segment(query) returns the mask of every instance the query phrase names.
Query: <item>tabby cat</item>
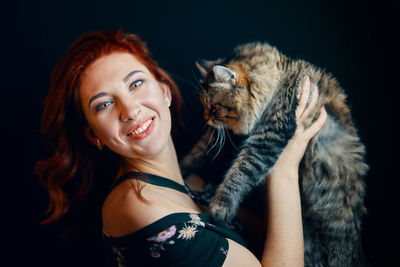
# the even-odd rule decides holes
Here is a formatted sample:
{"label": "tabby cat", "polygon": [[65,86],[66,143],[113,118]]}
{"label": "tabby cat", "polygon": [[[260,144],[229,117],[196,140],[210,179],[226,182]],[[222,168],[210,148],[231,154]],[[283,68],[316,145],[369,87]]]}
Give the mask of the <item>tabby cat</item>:
{"label": "tabby cat", "polygon": [[[204,116],[208,124],[215,128],[226,128],[239,135],[246,135],[246,139],[242,142],[239,152],[225,176],[210,204],[210,213],[216,221],[229,222],[235,217],[240,203],[253,188],[262,184],[282,151],[296,130],[295,110],[297,106],[297,92],[306,76],[318,87],[319,93],[318,102],[307,123],[306,128],[318,117],[321,106],[325,105],[328,117],[323,127],[317,135],[313,137],[307,148],[299,170],[301,185],[305,256],[305,266],[353,266],[357,264],[361,253],[361,222],[366,210],[363,204],[365,189],[363,178],[369,168],[364,160],[365,148],[357,134],[346,100],[346,95],[335,78],[325,71],[305,61],[290,59],[273,47],[266,43],[255,42],[238,46],[229,57],[212,61],[205,61],[197,65],[202,76],[200,99],[205,109]],[[192,172],[201,166],[207,152],[206,145],[211,136],[209,130],[180,164],[184,173]]]}

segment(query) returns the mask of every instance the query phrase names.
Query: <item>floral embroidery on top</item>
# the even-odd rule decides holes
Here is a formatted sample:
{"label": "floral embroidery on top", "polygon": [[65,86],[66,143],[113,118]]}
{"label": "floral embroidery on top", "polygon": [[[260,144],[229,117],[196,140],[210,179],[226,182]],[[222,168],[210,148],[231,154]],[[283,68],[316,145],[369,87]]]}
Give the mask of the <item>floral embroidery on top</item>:
{"label": "floral embroidery on top", "polygon": [[220,249],[220,251],[224,254],[225,254],[226,257],[228,253],[228,249],[223,249],[225,248],[221,246]]}
{"label": "floral embroidery on top", "polygon": [[205,223],[201,221],[201,218],[196,214],[190,214],[189,216],[191,219],[192,220],[188,222],[190,223],[201,226],[201,227],[205,227]]}
{"label": "floral embroidery on top", "polygon": [[[176,235],[177,227],[174,225],[165,230],[151,237],[147,238],[147,240],[153,242],[152,246],[149,249],[151,253],[150,253],[153,258],[158,258],[162,255],[160,252],[167,249],[163,246],[166,244],[171,245],[175,244],[175,240],[169,240]],[[201,217],[194,213],[189,214],[190,220],[185,223],[183,229],[179,230],[179,234],[176,239],[188,240],[194,238],[198,230],[196,226],[205,227],[205,223],[201,221]],[[187,225],[187,223],[191,225]]]}
{"label": "floral embroidery on top", "polygon": [[175,235],[177,229],[175,225],[173,225],[167,229],[149,238],[147,238],[148,241],[152,241],[154,242],[150,248],[151,256],[154,258],[158,258],[161,256],[160,251],[165,249],[163,245],[166,244],[172,245],[175,244],[175,240],[166,241],[171,238]]}
{"label": "floral embroidery on top", "polygon": [[197,228],[197,226],[195,225],[187,226],[185,223],[185,227],[181,230],[180,229],[178,238],[181,238],[187,240],[192,239],[198,231]]}
{"label": "floral embroidery on top", "polygon": [[191,213],[189,216],[191,220],[186,223],[188,223],[193,224],[188,226],[187,226],[185,222],[184,226],[185,225],[179,232],[179,234],[178,238],[181,238],[187,240],[191,239],[196,236],[197,231],[198,233],[197,226],[205,227],[205,223],[201,221],[201,218],[197,215],[199,214]]}

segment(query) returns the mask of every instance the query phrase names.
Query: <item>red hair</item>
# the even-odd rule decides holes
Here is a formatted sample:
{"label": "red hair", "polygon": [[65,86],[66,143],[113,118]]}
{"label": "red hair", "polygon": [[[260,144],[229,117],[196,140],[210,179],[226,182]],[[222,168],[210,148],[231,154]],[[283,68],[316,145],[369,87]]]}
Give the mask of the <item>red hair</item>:
{"label": "red hair", "polygon": [[[169,86],[172,96],[172,103],[171,110],[173,118],[178,118],[178,122],[182,123],[181,115],[182,99],[177,86],[169,75],[157,65],[151,56],[146,44],[135,35],[124,33],[120,30],[108,30],[101,32],[90,32],[78,38],[68,49],[65,54],[54,68],[50,81],[50,89],[45,101],[40,130],[44,144],[53,151],[53,155],[36,163],[35,172],[49,193],[49,206],[47,210],[48,217],[41,224],[49,223],[59,219],[67,212],[72,202],[81,199],[86,196],[92,186],[93,180],[93,169],[90,155],[88,151],[92,149],[88,140],[83,136],[83,131],[88,125],[82,111],[79,96],[80,79],[86,68],[96,60],[105,55],[115,52],[126,52],[131,54],[150,70],[155,79]],[[78,186],[72,196],[65,192],[66,183],[79,176]],[[139,196],[141,192],[135,191]]]}

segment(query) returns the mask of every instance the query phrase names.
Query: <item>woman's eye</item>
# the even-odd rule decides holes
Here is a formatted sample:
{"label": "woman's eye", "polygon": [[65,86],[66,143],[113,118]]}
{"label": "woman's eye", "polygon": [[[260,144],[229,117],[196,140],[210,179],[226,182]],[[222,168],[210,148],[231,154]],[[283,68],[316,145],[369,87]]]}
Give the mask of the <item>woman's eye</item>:
{"label": "woman's eye", "polygon": [[129,87],[131,90],[136,88],[140,86],[143,82],[143,80],[137,80],[133,82],[132,82]]}
{"label": "woman's eye", "polygon": [[97,105],[96,108],[96,113],[100,111],[105,109],[105,108],[113,103],[113,101],[112,100],[108,100],[108,101],[103,102]]}

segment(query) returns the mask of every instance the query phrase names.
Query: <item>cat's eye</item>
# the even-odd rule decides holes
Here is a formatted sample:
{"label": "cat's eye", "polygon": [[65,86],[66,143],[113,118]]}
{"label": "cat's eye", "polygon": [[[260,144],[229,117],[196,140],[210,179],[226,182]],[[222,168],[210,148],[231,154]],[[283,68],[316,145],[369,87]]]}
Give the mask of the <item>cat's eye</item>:
{"label": "cat's eye", "polygon": [[137,80],[133,82],[132,82],[129,87],[130,90],[132,90],[140,86],[143,82],[143,80]]}

